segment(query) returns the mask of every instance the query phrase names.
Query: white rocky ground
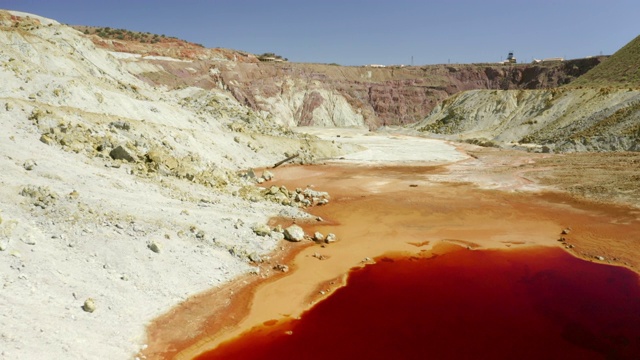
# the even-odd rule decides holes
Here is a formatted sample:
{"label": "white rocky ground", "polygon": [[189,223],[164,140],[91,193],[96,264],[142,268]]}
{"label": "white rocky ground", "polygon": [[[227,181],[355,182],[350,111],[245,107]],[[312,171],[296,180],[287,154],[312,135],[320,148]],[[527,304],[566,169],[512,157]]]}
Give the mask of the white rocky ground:
{"label": "white rocky ground", "polygon": [[456,151],[454,146],[440,140],[431,139],[405,135],[399,131],[375,132],[369,132],[365,127],[337,128],[305,127],[294,129],[295,131],[314,135],[324,140],[336,142],[342,145],[356,145],[365,148],[339,157],[340,162],[355,162],[364,164],[399,163],[412,163],[416,162],[432,164],[439,164],[452,163],[468,158],[464,153]]}
{"label": "white rocky ground", "polygon": [[[287,153],[299,152],[304,160],[339,156],[363,142],[369,149],[346,157],[351,160],[452,161],[460,159],[453,147],[429,140],[409,140],[386,136],[373,137],[341,130],[346,135],[334,144],[279,128],[243,107],[225,93],[189,88],[171,92],[151,87],[137,79],[114,56],[97,48],[79,33],[52,20],[0,11],[0,194],[0,359],[128,359],[144,346],[144,325],[187,297],[254,270],[248,258],[273,252],[282,233],[259,236],[252,229],[274,215],[305,216],[297,206],[285,206],[268,200],[255,186],[256,180],[241,170],[273,164]],[[82,307],[89,298],[96,305],[93,313]],[[336,132],[324,135],[329,140],[335,140]],[[402,141],[402,146],[387,146]],[[405,151],[408,140],[412,150]]]}
{"label": "white rocky ground", "polygon": [[[252,230],[253,224],[263,224],[272,215],[302,216],[297,208],[265,201],[254,189],[255,180],[241,177],[236,171],[275,163],[288,151],[311,155],[304,146],[323,146],[270,126],[223,93],[206,92],[192,87],[171,93],[147,85],[125,71],[116,58],[96,48],[78,32],[56,22],[23,14],[19,20],[0,10],[0,192],[0,359],[129,359],[144,343],[144,324],[184,298],[252,270],[247,256],[272,252],[281,234],[258,237]],[[83,311],[82,304],[91,297],[97,307],[93,313]],[[119,145],[123,151],[110,155]]]}

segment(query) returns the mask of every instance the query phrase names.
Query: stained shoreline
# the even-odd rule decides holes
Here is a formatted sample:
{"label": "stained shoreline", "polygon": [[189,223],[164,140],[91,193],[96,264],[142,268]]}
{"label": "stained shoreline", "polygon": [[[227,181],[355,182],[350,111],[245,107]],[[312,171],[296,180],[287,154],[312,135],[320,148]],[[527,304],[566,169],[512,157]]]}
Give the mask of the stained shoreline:
{"label": "stained shoreline", "polygon": [[[421,166],[415,167],[326,165],[322,166],[286,167],[276,171],[276,179],[288,179],[276,183],[292,188],[313,185],[315,189],[330,192],[333,197],[329,205],[310,209],[311,213],[325,219],[322,223],[302,224],[308,234],[316,231],[337,233],[339,241],[324,248],[312,243],[302,244],[285,243],[280,255],[290,250],[292,259],[287,262],[297,269],[261,282],[256,276],[235,282],[245,289],[234,293],[232,318],[228,317],[228,307],[219,307],[219,314],[225,313],[226,323],[217,318],[217,325],[201,332],[202,338],[185,342],[192,344],[182,349],[174,349],[170,357],[161,357],[151,341],[145,353],[150,358],[189,359],[257,325],[286,317],[295,317],[342,284],[351,267],[362,265],[364,260],[391,252],[410,255],[430,250],[434,245],[443,242],[454,242],[471,248],[502,249],[531,246],[564,247],[570,243],[572,255],[583,257],[579,251],[598,251],[603,246],[609,248],[602,253],[637,272],[637,248],[628,248],[621,238],[640,238],[640,222],[622,208],[611,205],[591,204],[553,193],[518,193],[479,189],[469,183],[435,184],[428,177],[443,171],[438,166]],[[231,294],[228,290],[217,289],[209,295],[225,298]],[[571,228],[564,242],[559,242],[562,230]],[[327,257],[324,261],[314,257],[315,252]],[[176,344],[160,343],[156,346],[172,347]],[[618,255],[608,255],[612,250],[619,251]]]}
{"label": "stained shoreline", "polygon": [[589,262],[570,255],[558,248],[538,247],[486,250],[470,250],[454,245],[443,244],[435,247],[432,252],[410,257],[387,256],[375,259],[377,263],[350,271],[348,285],[337,290],[334,294],[303,313],[301,318],[267,322],[201,356],[195,360],[234,359],[298,359],[303,353],[305,359],[393,359],[467,359],[471,358],[512,359],[569,358],[574,359],[631,359],[640,352],[640,302],[640,286],[637,274],[623,268]]}

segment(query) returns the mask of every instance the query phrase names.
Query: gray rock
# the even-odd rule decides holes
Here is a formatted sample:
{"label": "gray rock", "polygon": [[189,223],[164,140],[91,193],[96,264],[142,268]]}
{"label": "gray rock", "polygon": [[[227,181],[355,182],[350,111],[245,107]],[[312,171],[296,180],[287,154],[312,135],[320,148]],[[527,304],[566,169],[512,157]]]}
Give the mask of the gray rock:
{"label": "gray rock", "polygon": [[96,309],[96,307],[95,300],[91,298],[87,298],[82,306],[82,309],[86,312],[93,313]]}
{"label": "gray rock", "polygon": [[312,202],[311,201],[307,199],[304,199],[300,201],[300,205],[304,207],[308,207],[312,205]]}
{"label": "gray rock", "polygon": [[319,232],[315,232],[313,238],[316,241],[323,241],[325,238],[323,234]]}
{"label": "gray rock", "polygon": [[280,264],[278,264],[273,267],[274,270],[280,271],[285,273],[289,271],[289,267],[286,265]]}
{"label": "gray rock", "polygon": [[115,160],[124,160],[130,162],[135,162],[136,160],[129,152],[128,150],[121,146],[117,146],[119,147],[114,148],[109,154],[110,157]]}
{"label": "gray rock", "polygon": [[273,196],[273,200],[283,205],[287,205],[291,204],[291,200],[284,194],[280,192],[278,192],[274,195]]}
{"label": "gray rock", "polygon": [[110,123],[110,126],[118,129],[127,131],[131,129],[131,126],[129,122],[123,121],[116,121]]}
{"label": "gray rock", "polygon": [[33,170],[33,169],[37,164],[35,161],[30,159],[30,160],[25,161],[23,164],[23,168],[28,171]]}
{"label": "gray rock", "polygon": [[272,180],[274,176],[270,171],[266,170],[264,170],[262,174],[262,178],[266,181],[268,181]]}
{"label": "gray rock", "polygon": [[252,229],[256,235],[261,236],[266,236],[271,234],[271,230],[268,225],[264,224],[257,224],[253,226]]}
{"label": "gray rock", "polygon": [[155,253],[160,253],[161,251],[161,245],[157,243],[154,241],[153,241],[147,245],[148,248]]}
{"label": "gray rock", "polygon": [[283,233],[281,232],[272,232],[270,236],[272,236],[270,237],[276,241],[279,241],[284,239],[285,238]]}
{"label": "gray rock", "polygon": [[604,261],[605,259],[604,257],[600,256],[596,256],[595,258],[600,261]]}
{"label": "gray rock", "polygon": [[288,227],[284,230],[284,234],[285,238],[286,239],[290,241],[297,242],[302,241],[304,238],[304,230],[299,226],[295,224]]}
{"label": "gray rock", "polygon": [[314,198],[326,198],[326,199],[330,198],[329,193],[327,192],[316,191],[309,188],[307,188],[301,192],[307,197]]}
{"label": "gray rock", "polygon": [[325,243],[329,244],[330,243],[334,243],[337,239],[336,240],[336,235],[332,233],[327,234],[327,235],[325,239]]}
{"label": "gray rock", "polygon": [[47,135],[43,134],[42,136],[41,134],[40,141],[43,143],[47,145],[51,145],[55,144],[55,140],[54,140],[50,137]]}
{"label": "gray rock", "polygon": [[261,257],[256,253],[252,253],[248,256],[250,261],[258,263],[263,261],[262,260]]}

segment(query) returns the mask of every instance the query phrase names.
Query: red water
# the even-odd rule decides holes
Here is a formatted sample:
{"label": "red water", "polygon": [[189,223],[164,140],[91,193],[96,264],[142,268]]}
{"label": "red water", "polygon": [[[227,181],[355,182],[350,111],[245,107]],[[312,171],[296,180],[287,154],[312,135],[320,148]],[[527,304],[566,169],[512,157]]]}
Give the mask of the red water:
{"label": "red water", "polygon": [[272,321],[196,359],[534,359],[640,359],[640,289],[638,276],[627,269],[588,262],[571,256],[558,249],[537,248],[532,250],[486,251],[454,250],[429,258],[394,259],[384,258],[374,264],[351,272],[348,284],[308,311],[298,320]]}

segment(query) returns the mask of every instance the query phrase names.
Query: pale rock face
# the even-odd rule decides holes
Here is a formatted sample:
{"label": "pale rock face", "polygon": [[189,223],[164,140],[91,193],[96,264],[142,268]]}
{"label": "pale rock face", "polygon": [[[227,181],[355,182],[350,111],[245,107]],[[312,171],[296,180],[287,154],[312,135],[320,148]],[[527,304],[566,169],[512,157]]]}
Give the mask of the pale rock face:
{"label": "pale rock face", "polygon": [[297,126],[345,127],[360,127],[365,125],[364,118],[356,109],[352,108],[343,96],[335,91],[324,89],[306,90],[301,86],[297,86],[296,81],[289,80],[285,90],[275,97],[258,97],[267,111],[273,115],[274,119],[284,125],[292,127]]}
{"label": "pale rock face", "polygon": [[640,118],[640,91],[625,89],[618,90],[588,89],[555,89],[553,90],[476,90],[464,92],[456,95],[436,107],[428,117],[413,126],[416,130],[439,134],[443,134],[452,139],[460,140],[489,141],[499,145],[516,145],[530,147],[546,152],[552,151],[561,152],[612,150],[640,151],[637,139],[638,135],[633,132]]}
{"label": "pale rock face", "polygon": [[[300,151],[306,161],[321,153],[338,155],[338,149],[329,142],[301,137],[266,121],[264,117],[239,103],[226,92],[192,87],[170,90],[140,81],[123,63],[132,59],[120,59],[97,47],[81,33],[59,23],[30,15],[18,16],[0,10],[0,170],[0,273],[5,287],[1,296],[0,357],[10,359],[46,359],[131,358],[145,343],[145,324],[190,296],[222,284],[255,268],[247,260],[273,252],[282,235],[258,236],[249,224],[263,223],[281,213],[298,218],[308,216],[297,208],[257,199],[252,203],[238,194],[245,188],[253,188],[255,183],[238,175],[240,169],[265,167],[282,159],[282,153]],[[46,333],[48,342],[32,341]],[[132,66],[144,71],[142,61]],[[84,299],[96,299],[83,306]],[[120,145],[122,151],[111,152]]]}

